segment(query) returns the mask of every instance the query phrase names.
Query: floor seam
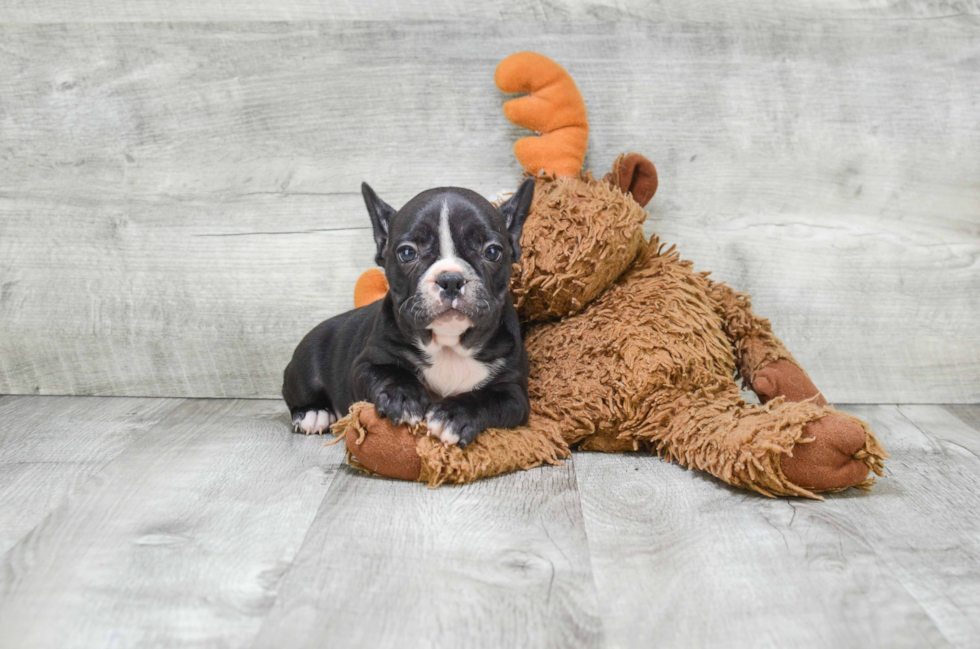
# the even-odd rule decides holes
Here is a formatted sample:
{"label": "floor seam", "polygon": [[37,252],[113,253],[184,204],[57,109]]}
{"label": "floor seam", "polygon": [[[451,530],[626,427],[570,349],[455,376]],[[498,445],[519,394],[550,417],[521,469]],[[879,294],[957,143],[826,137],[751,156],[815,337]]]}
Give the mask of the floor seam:
{"label": "floor seam", "polygon": [[602,647],[609,647],[609,639],[606,631],[602,600],[599,595],[596,577],[597,572],[586,520],[586,506],[583,497],[583,492],[578,477],[578,473],[574,459],[575,452],[569,456],[567,462],[575,481],[575,488],[578,499],[580,511],[582,518],[582,532],[585,539],[590,565],[590,575],[594,593],[596,598],[597,614],[601,632]]}

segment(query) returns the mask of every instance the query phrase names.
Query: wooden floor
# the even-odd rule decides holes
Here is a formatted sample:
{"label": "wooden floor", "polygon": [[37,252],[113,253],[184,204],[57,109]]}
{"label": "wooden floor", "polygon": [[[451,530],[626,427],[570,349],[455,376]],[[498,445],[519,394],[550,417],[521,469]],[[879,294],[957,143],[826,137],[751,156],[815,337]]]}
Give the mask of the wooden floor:
{"label": "wooden floor", "polygon": [[341,448],[291,432],[279,401],[7,396],[0,401],[0,647],[142,646],[375,647],[659,646],[792,647],[978,646],[980,639],[980,406],[859,406],[843,408],[870,421],[891,453],[886,476],[871,495],[852,490],[820,502],[763,498],[647,456],[579,453],[563,467],[542,468],[462,487],[437,489],[364,476],[343,465]]}

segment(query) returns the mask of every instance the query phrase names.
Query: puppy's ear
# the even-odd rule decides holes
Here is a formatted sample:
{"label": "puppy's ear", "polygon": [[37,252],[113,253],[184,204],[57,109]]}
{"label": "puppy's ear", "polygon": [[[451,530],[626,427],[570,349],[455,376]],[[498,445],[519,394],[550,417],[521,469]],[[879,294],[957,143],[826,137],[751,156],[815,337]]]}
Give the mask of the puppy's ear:
{"label": "puppy's ear", "polygon": [[388,231],[391,219],[396,212],[396,210],[379,198],[374,191],[366,182],[362,182],[361,189],[364,200],[372,223],[374,236],[377,248],[375,261],[380,266],[384,266],[384,259],[388,236]]}
{"label": "puppy's ear", "polygon": [[524,223],[529,213],[533,198],[535,183],[534,178],[527,178],[512,196],[499,207],[499,212],[504,218],[506,227],[509,235],[512,251],[512,261],[518,261],[520,256],[520,239]]}

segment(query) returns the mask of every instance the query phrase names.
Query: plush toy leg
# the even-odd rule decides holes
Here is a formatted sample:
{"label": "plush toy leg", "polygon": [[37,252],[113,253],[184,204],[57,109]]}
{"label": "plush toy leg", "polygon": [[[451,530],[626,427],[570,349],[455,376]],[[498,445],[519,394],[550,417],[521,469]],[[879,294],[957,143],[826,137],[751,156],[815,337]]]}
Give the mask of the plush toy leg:
{"label": "plush toy leg", "polygon": [[395,427],[389,419],[379,417],[371,404],[361,402],[353,405],[347,415],[333,426],[334,434],[344,436],[350,464],[360,469],[392,478],[425,482],[434,487],[447,483],[460,484],[517,470],[525,470],[545,464],[558,464],[570,454],[556,423],[546,418],[533,415],[527,426],[514,429],[492,429],[480,434],[475,441],[464,449],[444,445],[439,439],[427,435],[424,423],[411,428],[405,424]]}
{"label": "plush toy leg", "polygon": [[[851,416],[811,402],[789,402],[779,397],[763,405],[746,405],[733,385],[716,393],[679,391],[663,395],[651,407],[644,426],[623,434],[634,439],[651,442],[658,453],[683,465],[706,471],[730,484],[771,496],[790,495],[818,498],[817,492],[837,491],[850,487],[868,489],[874,482],[869,473],[881,474],[883,451],[866,424]],[[832,443],[813,444],[823,438],[834,439]]]}
{"label": "plush toy leg", "polygon": [[[827,406],[827,401],[778,338],[773,334],[769,321],[756,315],[752,310],[748,296],[734,291],[726,285],[711,282],[709,293],[723,322],[723,327],[735,352],[737,369],[745,385],[754,390],[764,404],[779,397],[796,402],[807,401],[818,406]],[[854,418],[836,412],[806,425],[804,435],[810,443],[797,445],[791,453],[787,452],[781,459],[781,469],[789,481],[814,491],[832,491],[863,483],[866,474],[863,463],[880,475],[882,462],[887,455],[864,423]],[[874,459],[858,463],[855,458],[863,452]]]}
{"label": "plush toy leg", "polygon": [[792,356],[779,339],[773,334],[769,320],[757,316],[752,310],[749,295],[735,291],[723,283],[716,283],[709,280],[709,296],[713,301],[716,312],[721,316],[725,333],[735,352],[737,370],[747,387],[754,387],[755,373],[760,369],[778,361],[785,361],[796,364]]}

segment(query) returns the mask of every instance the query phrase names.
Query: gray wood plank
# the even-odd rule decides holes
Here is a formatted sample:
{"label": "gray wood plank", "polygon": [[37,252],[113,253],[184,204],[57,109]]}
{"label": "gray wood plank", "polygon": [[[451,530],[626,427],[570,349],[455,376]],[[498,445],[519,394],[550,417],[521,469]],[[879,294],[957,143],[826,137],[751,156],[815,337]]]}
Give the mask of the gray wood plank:
{"label": "gray wood plank", "polygon": [[0,556],[11,547],[49,513],[74,493],[104,466],[175,408],[181,401],[169,399],[46,397],[9,397],[0,397]]}
{"label": "gray wood plank", "polygon": [[403,647],[407,645],[423,647],[592,647],[603,643],[581,510],[571,465],[533,470],[456,488],[427,489],[424,485],[367,477],[348,468],[338,473],[298,556],[281,586],[279,596],[256,642],[256,647]]}
{"label": "gray wood plank", "polygon": [[965,404],[963,405],[950,405],[946,406],[946,410],[957,417],[971,429],[972,429],[977,436],[980,436],[980,405],[976,404],[972,405]]}
{"label": "gray wood plank", "polygon": [[158,0],[95,1],[90,0],[13,0],[6,4],[0,18],[2,22],[53,23],[91,22],[327,20],[346,19],[369,20],[485,19],[631,20],[709,22],[755,21],[772,22],[789,19],[831,20],[916,19],[946,19],[980,15],[980,4],[975,0],[952,2],[945,0],[929,0],[918,2],[876,2],[867,0],[771,2],[760,0],[557,0],[533,3],[510,0],[492,0],[483,2],[455,3],[444,0],[364,0],[357,2],[318,2],[314,0],[281,0],[274,2],[243,0],[232,3],[221,0],[173,0],[169,2]]}
{"label": "gray wood plank", "polygon": [[577,453],[575,462],[603,621],[610,646],[705,646],[746,647],[824,646],[847,647],[946,646],[976,637],[978,566],[977,499],[980,465],[974,456],[951,452],[910,423],[894,406],[847,407],[873,424],[892,457],[873,494],[852,491],[831,496],[824,503],[791,499],[771,500],[732,489],[713,479],[649,457]]}
{"label": "gray wood plank", "polygon": [[[370,241],[364,223],[356,186],[366,178],[395,205],[428,186],[458,184],[489,194],[514,186],[519,173],[509,147],[520,131],[504,122],[491,71],[506,54],[533,46],[565,63],[582,86],[592,118],[590,165],[601,172],[621,150],[641,150],[659,165],[662,184],[647,227],[719,278],[748,293],[831,400],[842,402],[977,402],[980,398],[980,268],[974,262],[980,254],[980,82],[977,20],[813,20],[792,17],[734,24],[493,22],[357,22],[197,24],[0,25],[0,97],[0,328],[0,393],[275,397],[290,349],[316,320],[346,308],[356,275],[370,264]],[[942,16],[943,6],[895,4],[883,9],[904,16]],[[845,5],[873,13],[877,5]]]}
{"label": "gray wood plank", "polygon": [[191,401],[181,404],[163,421],[137,440],[3,556],[0,572],[0,645],[41,647],[104,646],[241,646],[250,643],[276,595],[278,583],[299,548],[342,455],[339,447],[323,448],[323,439],[292,434],[280,401]]}
{"label": "gray wood plank", "polygon": [[954,445],[959,448],[959,453],[966,452],[980,458],[980,420],[976,417],[980,412],[980,406],[956,406],[950,407],[914,404],[900,404],[899,411],[926,433],[944,443]]}
{"label": "gray wood plank", "polygon": [[896,408],[848,407],[849,411],[868,420],[872,427],[883,432],[882,439],[892,457],[886,465],[887,476],[881,482],[875,498],[857,500],[851,515],[854,522],[869,528],[862,532],[892,572],[926,609],[944,635],[959,646],[973,646],[980,637],[980,473],[980,438],[975,429],[966,425],[941,406],[903,405]]}

